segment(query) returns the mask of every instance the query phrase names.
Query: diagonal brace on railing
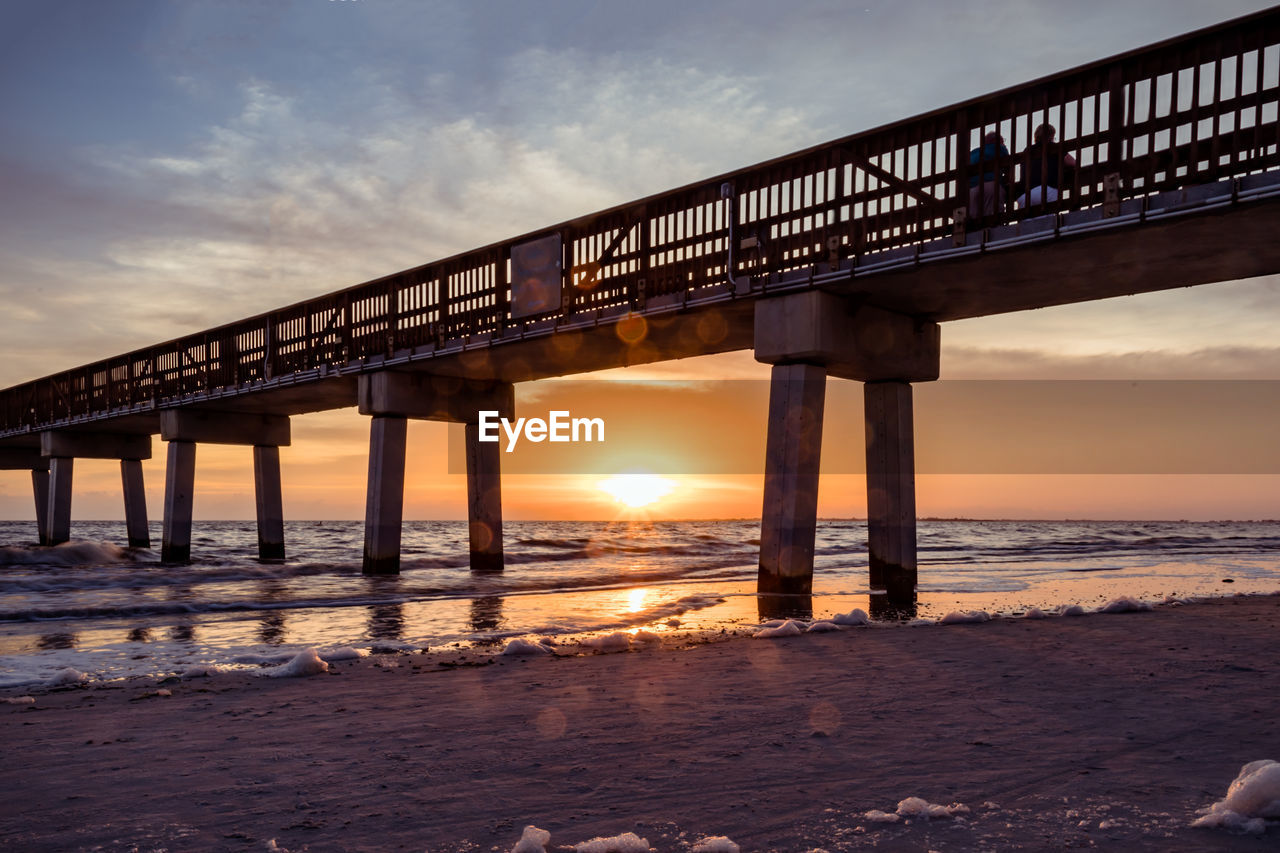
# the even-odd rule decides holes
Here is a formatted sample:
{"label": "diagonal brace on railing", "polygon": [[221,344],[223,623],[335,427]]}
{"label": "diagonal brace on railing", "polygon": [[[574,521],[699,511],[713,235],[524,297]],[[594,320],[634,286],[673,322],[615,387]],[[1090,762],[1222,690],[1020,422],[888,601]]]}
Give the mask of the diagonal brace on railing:
{"label": "diagonal brace on railing", "polygon": [[[639,225],[644,222],[644,217],[620,228],[618,233],[597,260],[585,262],[573,270],[574,286],[586,289],[592,288],[598,283],[604,266],[612,261],[614,254],[635,229]],[[579,274],[583,275],[582,280],[576,280]]]}
{"label": "diagonal brace on railing", "polygon": [[852,164],[857,168],[869,174],[907,196],[916,200],[926,207],[935,209],[939,215],[949,217],[952,211],[951,204],[925,192],[914,186],[907,180],[896,175],[878,166],[862,156],[846,149]]}

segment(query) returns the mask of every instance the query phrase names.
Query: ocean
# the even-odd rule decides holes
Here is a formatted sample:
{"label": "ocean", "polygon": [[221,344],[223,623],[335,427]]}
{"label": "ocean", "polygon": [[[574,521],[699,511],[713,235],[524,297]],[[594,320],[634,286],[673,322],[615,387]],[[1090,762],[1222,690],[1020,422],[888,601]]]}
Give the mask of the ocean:
{"label": "ocean", "polygon": [[[72,542],[53,548],[35,547],[33,522],[0,522],[0,689],[11,691],[84,675],[89,681],[178,674],[202,667],[251,669],[287,660],[310,646],[336,656],[421,650],[496,654],[512,638],[528,636],[564,646],[611,632],[641,628],[678,639],[753,630],[771,616],[821,618],[859,608],[876,612],[867,584],[866,523],[831,519],[818,524],[813,597],[765,605],[754,595],[759,523],[751,520],[665,522],[506,522],[506,570],[500,574],[473,575],[468,566],[465,522],[408,522],[404,525],[402,570],[399,576],[367,577],[361,575],[362,521],[286,523],[287,562],[260,564],[254,522],[198,522],[193,532],[192,565],[164,567],[158,559],[159,526],[151,527],[156,550],[122,548],[123,522],[75,522]],[[1194,597],[1280,592],[1280,522],[1137,522],[925,520],[919,524],[919,619],[936,619],[959,609],[1015,618],[1034,607],[1047,611],[1072,603],[1093,609],[1123,595],[1158,605]]]}

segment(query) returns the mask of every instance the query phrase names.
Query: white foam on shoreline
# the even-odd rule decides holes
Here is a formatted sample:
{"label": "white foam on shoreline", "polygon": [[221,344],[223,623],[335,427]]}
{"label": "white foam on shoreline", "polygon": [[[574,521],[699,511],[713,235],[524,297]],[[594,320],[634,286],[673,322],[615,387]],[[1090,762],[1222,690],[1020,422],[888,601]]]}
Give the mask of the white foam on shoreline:
{"label": "white foam on shoreline", "polygon": [[899,801],[894,812],[887,812],[877,809],[870,810],[862,814],[862,818],[872,823],[897,823],[906,818],[922,818],[926,820],[953,818],[971,813],[969,807],[962,803],[955,802],[947,806],[931,803],[920,797],[912,796]]}
{"label": "white foam on shoreline", "polygon": [[521,837],[509,853],[546,853],[545,847],[550,841],[550,833],[533,825],[527,825],[524,829]]}
{"label": "white foam on shoreline", "polygon": [[632,636],[628,633],[619,631],[603,636],[587,638],[579,641],[580,645],[604,652],[612,652],[630,650],[632,642]]}
{"label": "white foam on shoreline", "polygon": [[865,626],[870,624],[870,620],[867,613],[860,608],[856,608],[845,614],[837,614],[831,617],[830,621],[836,625],[847,626]]}
{"label": "white foam on shoreline", "polygon": [[210,677],[221,674],[224,671],[219,667],[215,665],[193,665],[185,670],[181,675],[183,679]]}
{"label": "white foam on shoreline", "polygon": [[933,804],[919,797],[908,797],[898,803],[896,814],[903,817],[922,817],[926,819],[937,819],[950,818],[963,814],[967,814],[971,811],[967,806],[961,803],[953,803],[948,806]]}
{"label": "white foam on shoreline", "polygon": [[1152,605],[1130,596],[1122,596],[1112,600],[1098,609],[1097,612],[1107,614],[1137,612],[1144,612],[1154,610]]}
{"label": "white foam on shoreline", "polygon": [[267,677],[302,677],[320,674],[328,672],[329,666],[319,655],[318,650],[314,647],[310,647],[299,652],[287,662],[274,667],[270,667],[259,671],[259,675]]}
{"label": "white foam on shoreline", "polygon": [[1226,796],[1206,809],[1204,814],[1192,823],[1193,827],[1221,828],[1239,834],[1263,834],[1267,830],[1267,819],[1280,819],[1280,763],[1266,759],[1245,764],[1230,785]]}
{"label": "white foam on shoreline", "polygon": [[740,846],[726,836],[705,837],[694,844],[691,853],[740,853]]}
{"label": "white foam on shoreline", "polygon": [[617,836],[605,837],[599,837],[573,845],[574,853],[649,853],[650,847],[648,841],[630,832],[627,832]]}
{"label": "white foam on shoreline", "polygon": [[262,655],[254,653],[248,653],[236,656],[231,659],[231,663],[251,665],[278,665],[287,662],[295,657],[297,653],[291,652],[284,652],[270,655]]}
{"label": "white foam on shoreline", "polygon": [[554,654],[551,649],[541,643],[537,643],[521,638],[516,638],[509,641],[500,654],[502,656],[533,656]]}
{"label": "white foam on shoreline", "polygon": [[833,622],[825,621],[815,621],[808,626],[806,633],[816,633],[835,632],[841,630],[840,626]]}
{"label": "white foam on shoreline", "polygon": [[973,610],[969,611],[953,611],[947,614],[938,621],[939,625],[968,624],[982,623],[992,620],[990,614],[982,610]]}
{"label": "white foam on shoreline", "polygon": [[44,681],[44,686],[51,687],[70,685],[84,682],[88,680],[88,675],[72,667],[67,667],[58,671],[49,678]]}
{"label": "white foam on shoreline", "polygon": [[765,627],[763,627],[752,635],[754,639],[773,639],[797,636],[805,632],[805,624],[795,620],[787,620],[779,624],[764,623]]}

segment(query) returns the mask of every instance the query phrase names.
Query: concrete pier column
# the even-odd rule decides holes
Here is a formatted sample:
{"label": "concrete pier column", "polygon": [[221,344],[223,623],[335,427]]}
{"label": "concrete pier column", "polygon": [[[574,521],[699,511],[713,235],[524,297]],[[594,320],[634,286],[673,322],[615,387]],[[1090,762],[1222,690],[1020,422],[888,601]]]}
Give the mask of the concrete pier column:
{"label": "concrete pier column", "polygon": [[501,572],[504,567],[502,524],[500,460],[502,451],[500,442],[479,442],[479,424],[467,422],[465,426],[470,558],[471,570],[477,572]]}
{"label": "concrete pier column", "polygon": [[259,559],[265,561],[281,561],[285,559],[281,478],[279,448],[273,445],[253,447],[257,525],[259,548]]}
{"label": "concrete pier column", "polygon": [[[812,519],[816,517],[816,486],[821,428],[821,370],[831,376],[865,382],[867,435],[871,586],[887,593],[874,599],[873,608],[885,603],[904,612],[913,604],[916,573],[914,481],[910,382],[935,380],[938,376],[940,344],[939,324],[821,291],[809,291],[757,301],[755,308],[754,347],[756,360],[774,365],[774,385],[771,393],[764,517],[762,524],[759,592],[774,593],[774,583],[807,592],[812,581]],[[817,421],[808,443],[795,436],[803,434],[805,416]],[[792,392],[780,377],[789,377],[796,390]],[[775,436],[793,436],[776,445]]]}
{"label": "concrete pier column", "polygon": [[284,556],[280,476],[278,448],[291,443],[290,419],[284,415],[190,409],[172,409],[160,413],[160,437],[169,443],[169,460],[166,487],[163,556],[164,562],[187,562],[190,558],[190,549],[195,451],[196,443],[207,443],[253,447],[260,558],[278,560]]}
{"label": "concrete pier column", "polygon": [[912,389],[909,383],[901,381],[866,382],[864,392],[867,479],[870,585],[873,590],[883,590],[887,604],[894,608],[909,608],[914,605],[917,574],[916,514],[915,493]]}
{"label": "concrete pier column", "polygon": [[32,469],[31,474],[37,522],[38,539],[39,545],[47,545],[47,523],[49,499],[49,487],[50,475],[48,470]]}
{"label": "concrete pier column", "polygon": [[190,554],[196,445],[193,441],[170,440],[168,446],[162,542],[162,561],[166,563],[184,563],[189,561]]}
{"label": "concrete pier column", "polygon": [[45,523],[46,544],[56,545],[69,539],[72,461],[76,458],[121,460],[122,477],[129,542],[130,547],[149,547],[144,494],[142,488],[141,460],[152,458],[151,433],[117,433],[80,430],[52,430],[40,433],[40,456],[48,461],[52,472]]}
{"label": "concrete pier column", "polygon": [[399,574],[407,426],[407,418],[392,416],[373,416],[371,426],[363,572],[367,575]]}
{"label": "concrete pier column", "polygon": [[70,457],[52,457],[50,461],[50,484],[46,515],[46,527],[45,538],[48,545],[57,545],[69,541],[74,459]]}
{"label": "concrete pier column", "polygon": [[142,465],[141,460],[135,459],[120,460],[128,546],[132,548],[150,548],[150,541]]}
{"label": "concrete pier column", "polygon": [[41,447],[25,445],[0,447],[0,470],[23,470],[30,471],[31,475],[34,500],[38,541],[40,545],[47,545],[49,494],[49,459],[41,453]]}
{"label": "concrete pier column", "polygon": [[825,390],[826,369],[822,366],[807,364],[773,365],[769,406],[758,582],[758,592],[763,595],[780,594],[806,595],[811,592]]}
{"label": "concrete pier column", "polygon": [[481,412],[490,411],[509,419],[514,413],[514,386],[509,383],[418,373],[387,371],[359,376],[358,407],[361,414],[373,416],[366,521],[364,568],[366,574],[398,573],[403,491],[406,418],[465,424],[468,483],[468,508],[471,567],[476,572],[500,571],[503,567],[500,478],[500,443],[478,442],[478,422]]}

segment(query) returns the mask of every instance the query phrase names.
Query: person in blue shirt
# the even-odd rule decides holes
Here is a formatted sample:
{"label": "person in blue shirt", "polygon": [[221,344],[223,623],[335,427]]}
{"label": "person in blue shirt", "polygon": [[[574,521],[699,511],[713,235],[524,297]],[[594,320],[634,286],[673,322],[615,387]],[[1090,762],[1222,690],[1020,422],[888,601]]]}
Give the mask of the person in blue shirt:
{"label": "person in blue shirt", "polygon": [[970,151],[969,166],[985,167],[980,173],[978,169],[970,169],[968,216],[974,219],[985,216],[992,216],[1005,210],[1006,198],[1005,181],[1009,152],[999,131],[990,131],[983,136],[983,145]]}

